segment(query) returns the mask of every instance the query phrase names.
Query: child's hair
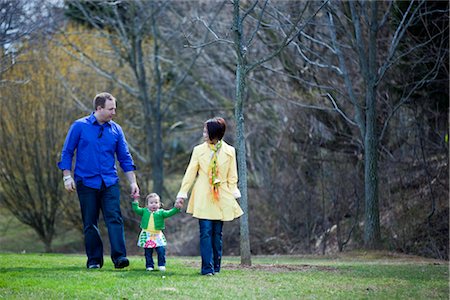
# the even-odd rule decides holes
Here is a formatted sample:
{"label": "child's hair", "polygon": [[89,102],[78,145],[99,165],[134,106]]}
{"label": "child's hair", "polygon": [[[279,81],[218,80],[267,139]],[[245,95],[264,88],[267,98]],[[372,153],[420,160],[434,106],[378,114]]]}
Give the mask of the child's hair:
{"label": "child's hair", "polygon": [[148,203],[148,200],[153,198],[157,198],[158,199],[160,203],[160,207],[163,207],[163,205],[160,199],[160,196],[156,193],[151,193],[147,195],[146,198],[146,203]]}

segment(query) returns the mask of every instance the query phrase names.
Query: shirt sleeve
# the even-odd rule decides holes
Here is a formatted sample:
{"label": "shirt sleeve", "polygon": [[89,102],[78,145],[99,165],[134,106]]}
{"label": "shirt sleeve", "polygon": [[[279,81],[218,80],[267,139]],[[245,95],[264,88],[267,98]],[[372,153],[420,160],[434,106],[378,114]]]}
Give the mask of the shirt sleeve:
{"label": "shirt sleeve", "polygon": [[132,202],[132,208],[135,213],[141,216],[143,215],[144,209],[138,206],[140,205],[136,202]]}
{"label": "shirt sleeve", "polygon": [[162,214],[163,218],[167,218],[172,216],[180,212],[180,209],[175,207],[171,208],[173,209],[167,210],[163,210]]}
{"label": "shirt sleeve", "polygon": [[177,195],[177,198],[182,198],[186,199],[187,198],[187,194],[194,182],[196,178],[199,169],[198,152],[195,147],[194,149],[190,161],[182,181],[181,187]]}
{"label": "shirt sleeve", "polygon": [[116,151],[117,159],[118,160],[121,167],[124,172],[127,172],[136,170],[133,159],[129,151],[127,142],[124,135],[122,128],[118,125],[117,124],[117,128],[119,135]]}
{"label": "shirt sleeve", "polygon": [[63,147],[61,155],[61,159],[58,163],[59,169],[64,170],[72,170],[72,162],[75,150],[77,149],[81,131],[81,124],[74,122],[71,126],[66,137]]}

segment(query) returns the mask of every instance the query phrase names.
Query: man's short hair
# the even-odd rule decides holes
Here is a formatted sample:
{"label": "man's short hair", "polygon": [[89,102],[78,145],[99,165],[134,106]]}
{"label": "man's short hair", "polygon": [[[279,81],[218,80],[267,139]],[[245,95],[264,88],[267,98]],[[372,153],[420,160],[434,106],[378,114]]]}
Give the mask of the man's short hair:
{"label": "man's short hair", "polygon": [[116,100],[111,94],[106,92],[103,92],[96,95],[93,101],[94,110],[97,110],[98,105],[99,106],[103,108],[105,107],[105,103],[107,100],[116,101]]}

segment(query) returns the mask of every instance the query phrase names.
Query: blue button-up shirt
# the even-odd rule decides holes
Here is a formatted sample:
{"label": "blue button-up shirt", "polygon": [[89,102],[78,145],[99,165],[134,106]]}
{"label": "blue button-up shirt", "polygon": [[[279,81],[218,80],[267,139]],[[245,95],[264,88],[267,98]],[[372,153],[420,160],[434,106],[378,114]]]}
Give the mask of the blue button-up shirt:
{"label": "blue button-up shirt", "polygon": [[97,121],[93,112],[91,115],[77,120],[71,126],[68,133],[62,150],[61,159],[57,166],[62,170],[71,170],[73,157],[76,149],[76,160],[74,172],[74,178],[76,182],[81,180],[84,185],[93,188],[100,189],[102,182],[108,187],[118,182],[119,178],[117,173],[115,155],[120,165],[124,172],[132,171],[136,169],[125,138],[124,134],[120,125],[112,121],[107,122],[101,125]]}

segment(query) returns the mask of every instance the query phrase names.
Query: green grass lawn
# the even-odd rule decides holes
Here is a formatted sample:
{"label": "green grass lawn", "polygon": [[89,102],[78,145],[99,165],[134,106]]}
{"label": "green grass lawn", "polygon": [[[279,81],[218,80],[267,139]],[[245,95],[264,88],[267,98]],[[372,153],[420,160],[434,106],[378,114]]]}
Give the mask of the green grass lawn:
{"label": "green grass lawn", "polygon": [[167,257],[167,272],[145,272],[143,256],[130,256],[130,267],[120,270],[115,270],[109,258],[101,270],[86,270],[84,255],[47,254],[0,254],[0,299],[190,299],[448,299],[449,292],[448,273],[449,269],[447,262],[408,257],[395,257],[383,255],[368,255],[359,252],[333,257],[300,257],[278,256],[254,257],[252,267],[241,267],[237,257],[224,257],[223,262],[223,270],[217,275],[209,277],[199,275],[199,257]]}

